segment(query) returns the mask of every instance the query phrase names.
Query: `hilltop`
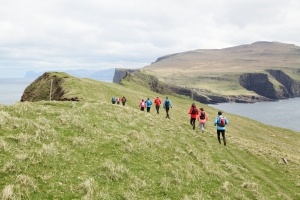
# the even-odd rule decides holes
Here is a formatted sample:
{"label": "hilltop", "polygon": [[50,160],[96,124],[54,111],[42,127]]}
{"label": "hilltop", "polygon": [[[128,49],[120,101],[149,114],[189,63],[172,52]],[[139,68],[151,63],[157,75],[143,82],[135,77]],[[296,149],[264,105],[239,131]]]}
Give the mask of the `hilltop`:
{"label": "hilltop", "polygon": [[[199,130],[193,130],[189,123],[188,110],[193,100],[184,96],[176,95],[168,95],[174,105],[170,112],[171,119],[166,119],[163,111],[158,115],[153,111],[149,114],[139,110],[138,104],[141,99],[149,97],[152,99],[160,94],[150,91],[149,85],[134,76],[128,75],[120,84],[100,82],[89,79],[81,79],[62,73],[47,73],[27,88],[25,92],[49,91],[49,80],[54,79],[53,91],[64,91],[52,96],[58,99],[51,101],[47,95],[35,102],[25,101],[9,106],[0,105],[0,160],[0,188],[2,199],[300,199],[300,167],[299,133],[285,129],[265,125],[253,120],[225,113],[230,122],[227,128],[227,146],[220,145],[216,140],[215,129],[212,124],[217,110],[204,104],[196,102],[196,106],[204,108],[210,117],[205,133],[201,134]],[[111,105],[111,96],[126,96],[127,100],[126,106]],[[63,101],[77,96],[80,101]]]}
{"label": "hilltop", "polygon": [[[110,68],[112,69],[98,70],[90,70],[82,69],[72,70],[68,70],[62,71],[68,74],[72,75],[79,78],[89,78],[102,81],[111,80],[112,80],[115,70],[114,68]],[[33,78],[35,79],[42,75],[45,72],[41,72],[27,71],[24,77],[25,78]]]}
{"label": "hilltop", "polygon": [[[180,93],[182,89],[176,89],[172,92],[179,92],[179,94],[188,93],[195,99],[207,103],[213,103],[234,101],[235,102],[247,102],[268,101],[296,97],[300,97],[300,47],[290,44],[275,42],[254,42],[256,43],[221,49],[202,49],[172,54],[160,57],[150,65],[145,67],[140,71],[145,74],[153,76],[164,84],[185,88],[183,93]],[[185,91],[189,88],[189,92]]]}
{"label": "hilltop", "polygon": [[288,44],[277,42],[255,42],[255,43],[220,49],[201,49],[168,55],[158,58],[155,62],[150,65],[145,67],[145,69],[156,70],[162,72],[166,70],[175,72],[180,69],[184,69],[186,73],[193,71],[195,71],[206,74],[211,74],[215,72],[223,73],[224,71],[229,72],[251,72],[262,71],[268,68],[279,68],[286,67],[299,69],[300,63],[300,47],[292,44]]}

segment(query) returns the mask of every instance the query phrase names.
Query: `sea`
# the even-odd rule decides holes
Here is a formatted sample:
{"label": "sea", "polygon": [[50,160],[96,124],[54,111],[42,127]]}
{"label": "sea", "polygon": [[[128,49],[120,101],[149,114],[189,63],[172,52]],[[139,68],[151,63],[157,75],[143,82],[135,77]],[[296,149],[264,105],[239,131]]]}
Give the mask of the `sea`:
{"label": "sea", "polygon": [[26,88],[28,86],[35,80],[31,78],[0,78],[0,104],[9,105],[13,104],[20,101],[24,91]]}
{"label": "sea", "polygon": [[[209,105],[220,110],[224,112],[224,116],[226,113],[230,113],[250,118],[261,122],[265,124],[276,126],[289,129],[300,132],[300,98],[292,98],[283,100],[271,102],[260,102],[248,104],[246,103],[229,103],[211,104]],[[20,78],[0,78],[0,104],[11,105],[15,103],[20,101],[22,95],[27,86],[34,81],[34,79]],[[111,80],[102,80],[107,82],[111,82]]]}
{"label": "sea", "polygon": [[268,102],[246,103],[224,103],[209,105],[220,110],[224,112],[224,116],[226,116],[226,113],[230,113],[245,117],[259,121],[265,124],[285,128],[290,129],[295,131],[300,132],[300,98],[292,98],[283,100]]}

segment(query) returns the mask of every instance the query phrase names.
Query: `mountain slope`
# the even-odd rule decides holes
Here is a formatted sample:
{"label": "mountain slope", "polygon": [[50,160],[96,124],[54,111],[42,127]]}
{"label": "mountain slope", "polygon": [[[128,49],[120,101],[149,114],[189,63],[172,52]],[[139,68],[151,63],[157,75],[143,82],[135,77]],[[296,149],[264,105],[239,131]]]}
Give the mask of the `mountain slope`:
{"label": "mountain slope", "polygon": [[150,65],[145,67],[145,69],[161,71],[168,70],[170,71],[180,69],[184,69],[188,71],[195,71],[206,74],[210,74],[214,72],[248,72],[262,70],[269,68],[277,68],[286,67],[299,69],[300,65],[300,47],[290,44],[275,42],[258,42],[247,45],[241,45],[239,46],[221,49],[202,49],[179,53],[174,54],[160,58],[155,62]]}
{"label": "mountain slope", "polygon": [[[143,98],[155,98],[158,94],[137,83],[135,78],[130,76],[124,79],[121,85],[71,77],[59,74],[50,73],[49,77],[55,75],[61,77],[62,87],[65,92],[66,99],[76,94],[81,97],[79,101],[44,101],[19,103],[9,106],[0,106],[0,145],[1,169],[0,190],[3,199],[169,199],[299,199],[300,174],[300,151],[298,147],[300,135],[293,131],[264,125],[256,121],[225,113],[231,123],[227,126],[228,146],[220,145],[217,141],[212,123],[217,110],[206,105],[196,102],[197,106],[204,107],[210,117],[205,133],[201,134],[199,130],[193,130],[189,123],[188,109],[193,101],[185,97],[169,96],[174,106],[170,111],[171,119],[166,119],[163,111],[158,115],[152,110],[150,114],[139,110],[138,103]],[[110,101],[112,96],[126,96],[128,101],[125,107],[118,105],[112,105]],[[284,164],[283,157],[289,164]]]}
{"label": "mountain slope", "polygon": [[[196,50],[168,55],[157,59],[157,61],[148,66],[144,67],[144,73],[150,74],[160,79],[159,80],[169,84],[191,88],[197,92],[198,94],[207,98],[207,102],[214,101],[214,96],[222,97],[228,99],[225,101],[236,101],[243,96],[247,96],[250,103],[253,98],[260,99],[263,97],[273,100],[295,97],[300,96],[300,47],[291,44],[287,44],[276,42],[257,42],[249,45],[243,45],[229,48],[206,50]],[[295,92],[290,93],[291,89]],[[279,71],[274,73],[270,71]]]}

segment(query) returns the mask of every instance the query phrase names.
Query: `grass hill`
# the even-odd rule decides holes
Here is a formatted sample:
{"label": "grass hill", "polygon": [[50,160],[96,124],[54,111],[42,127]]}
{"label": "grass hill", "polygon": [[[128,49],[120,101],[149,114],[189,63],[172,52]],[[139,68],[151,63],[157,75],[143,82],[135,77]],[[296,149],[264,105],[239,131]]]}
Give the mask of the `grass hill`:
{"label": "grass hill", "polygon": [[[23,102],[8,106],[0,105],[0,194],[2,199],[186,199],[300,199],[300,165],[299,133],[285,129],[265,125],[259,122],[227,113],[223,114],[231,121],[227,128],[227,146],[220,145],[217,141],[213,121],[218,111],[206,105],[196,102],[197,107],[204,107],[210,117],[206,128],[206,132],[202,134],[199,129],[193,130],[189,123],[188,110],[193,100],[185,97],[168,95],[174,105],[170,112],[171,119],[166,119],[163,109],[159,115],[155,113],[153,107],[150,114],[139,110],[139,101],[148,97],[152,99],[158,95],[129,76],[119,84],[100,82],[88,79],[79,79],[62,73],[49,73],[48,77],[59,78],[59,86],[66,100],[77,96],[80,101],[48,101],[48,98],[34,102]],[[112,105],[110,101],[113,95],[127,98],[126,106]],[[42,88],[41,84],[35,82],[38,86],[31,85],[30,88]],[[49,79],[43,79],[47,86]]]}
{"label": "grass hill", "polygon": [[232,73],[239,72],[253,72],[262,71],[268,68],[279,68],[286,67],[299,69],[300,57],[300,47],[295,45],[277,42],[254,42],[256,43],[242,45],[220,49],[201,49],[168,55],[158,58],[155,62],[150,65],[145,67],[146,69],[157,70],[161,72],[168,70],[169,71],[174,71],[185,69],[184,73],[188,73],[192,71],[195,71],[206,74],[210,74],[215,72],[219,73],[228,72]]}
{"label": "grass hill", "polygon": [[198,92],[201,95],[211,98],[214,96],[220,96],[235,100],[237,96],[247,96],[250,98],[262,96],[272,99],[278,99],[295,97],[300,95],[300,47],[290,44],[275,42],[254,42],[256,43],[221,49],[202,49],[167,55],[159,58],[152,64],[143,68],[145,73],[153,75],[161,81],[169,84],[191,88]]}

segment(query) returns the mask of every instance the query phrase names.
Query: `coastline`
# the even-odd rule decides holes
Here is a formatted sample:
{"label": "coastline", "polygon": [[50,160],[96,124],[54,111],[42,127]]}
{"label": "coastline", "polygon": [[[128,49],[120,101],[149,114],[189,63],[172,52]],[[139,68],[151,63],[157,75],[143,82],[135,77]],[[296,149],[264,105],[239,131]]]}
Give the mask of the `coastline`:
{"label": "coastline", "polygon": [[220,110],[226,113],[229,113],[249,118],[254,120],[259,121],[265,124],[275,126],[289,129],[300,133],[300,124],[298,125],[294,122],[300,115],[300,109],[298,109],[300,106],[300,97],[294,97],[296,98],[283,99],[276,101],[268,101],[252,103],[241,103],[231,102],[215,104],[207,104],[210,106]]}

